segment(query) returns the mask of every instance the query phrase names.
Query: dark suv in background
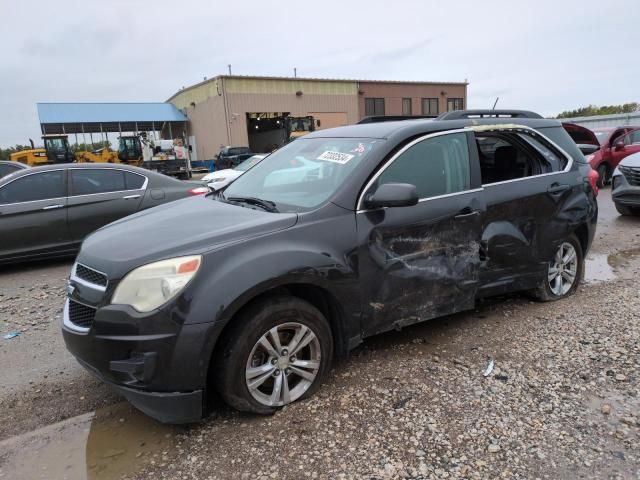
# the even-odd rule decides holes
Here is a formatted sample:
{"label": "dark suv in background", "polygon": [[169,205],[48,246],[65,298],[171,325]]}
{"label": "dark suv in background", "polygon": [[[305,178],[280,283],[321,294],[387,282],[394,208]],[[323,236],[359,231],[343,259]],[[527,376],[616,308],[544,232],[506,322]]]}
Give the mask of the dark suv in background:
{"label": "dark suv in background", "polygon": [[[582,278],[585,257],[594,235],[597,216],[596,175],[560,123],[523,111],[459,111],[445,114],[436,119],[370,123],[313,132],[277,150],[218,194],[179,201],[130,216],[92,234],[84,242],[71,273],[64,311],[63,335],[68,348],[81,364],[117,389],[142,411],[165,422],[194,422],[205,413],[205,398],[214,390],[236,409],[263,414],[314,393],[326,377],[335,354],[344,354],[373,334],[472,308],[478,298],[524,290],[543,302],[572,295]],[[299,163],[305,163],[305,176],[299,174]]]}

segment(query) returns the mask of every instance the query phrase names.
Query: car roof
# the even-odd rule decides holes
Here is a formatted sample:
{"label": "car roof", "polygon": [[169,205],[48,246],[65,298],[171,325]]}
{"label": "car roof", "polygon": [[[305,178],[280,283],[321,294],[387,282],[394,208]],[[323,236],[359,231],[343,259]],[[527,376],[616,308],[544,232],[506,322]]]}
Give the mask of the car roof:
{"label": "car roof", "polygon": [[[117,169],[129,171],[147,176],[152,175],[158,175],[165,176],[152,171],[124,164],[100,163],[58,163],[21,169],[11,174],[11,179],[13,180],[22,176],[45,171],[58,170],[63,169],[67,170],[80,169]],[[3,180],[8,177],[3,177]]]}
{"label": "car roof", "polygon": [[26,165],[22,163],[14,161],[0,160],[0,164],[13,165],[17,166],[20,168],[28,168],[28,165]]}
{"label": "car roof", "polygon": [[470,118],[455,120],[421,119],[417,119],[359,124],[321,130],[310,133],[300,138],[370,138],[387,139],[398,134],[409,136],[432,132],[458,129],[470,126],[481,125],[493,125],[506,124],[511,125],[515,123],[533,128],[561,126],[559,120],[536,118],[490,118]]}

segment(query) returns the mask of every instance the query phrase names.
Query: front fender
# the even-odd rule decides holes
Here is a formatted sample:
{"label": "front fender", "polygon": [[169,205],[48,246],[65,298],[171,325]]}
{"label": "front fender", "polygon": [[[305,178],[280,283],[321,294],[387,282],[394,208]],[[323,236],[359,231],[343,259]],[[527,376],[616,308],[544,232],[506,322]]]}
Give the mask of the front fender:
{"label": "front fender", "polygon": [[339,304],[342,314],[341,337],[348,339],[360,335],[360,316],[361,306],[357,270],[353,212],[318,222],[301,224],[286,230],[246,241],[205,255],[197,280],[188,291],[189,311],[185,323],[209,323],[206,355],[210,355],[222,331],[240,309],[253,299],[271,290],[288,285],[311,285],[322,289]]}

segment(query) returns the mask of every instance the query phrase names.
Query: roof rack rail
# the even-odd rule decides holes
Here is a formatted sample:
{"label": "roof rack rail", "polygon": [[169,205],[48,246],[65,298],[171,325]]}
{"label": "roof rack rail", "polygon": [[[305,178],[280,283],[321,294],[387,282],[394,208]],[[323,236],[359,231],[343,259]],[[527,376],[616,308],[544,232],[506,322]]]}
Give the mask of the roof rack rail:
{"label": "roof rack rail", "polygon": [[542,119],[543,117],[535,112],[523,110],[505,110],[473,109],[471,110],[458,110],[444,113],[438,116],[436,120],[455,120],[481,118],[519,118]]}
{"label": "roof rack rail", "polygon": [[367,116],[360,120],[357,124],[380,123],[380,122],[397,121],[407,120],[422,119],[432,119],[436,118],[435,116],[419,115],[380,115],[378,116]]}

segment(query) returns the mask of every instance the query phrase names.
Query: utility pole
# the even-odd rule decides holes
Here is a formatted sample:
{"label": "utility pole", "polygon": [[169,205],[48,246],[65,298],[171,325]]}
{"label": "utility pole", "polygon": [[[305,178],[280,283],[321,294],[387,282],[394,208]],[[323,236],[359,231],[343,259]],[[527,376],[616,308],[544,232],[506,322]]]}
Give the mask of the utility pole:
{"label": "utility pole", "polygon": [[228,68],[229,76],[231,76],[232,75],[231,64],[228,64]]}
{"label": "utility pole", "polygon": [[297,69],[298,68],[294,67],[294,78],[297,78]]}

